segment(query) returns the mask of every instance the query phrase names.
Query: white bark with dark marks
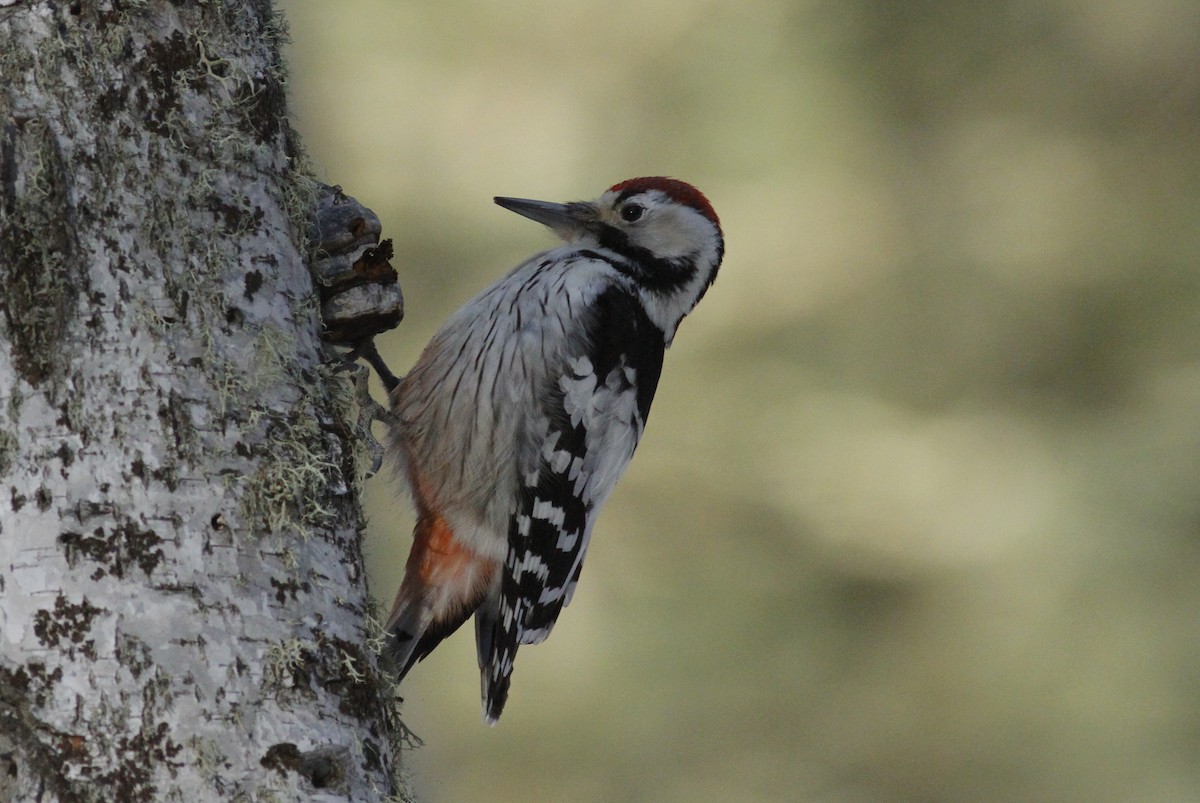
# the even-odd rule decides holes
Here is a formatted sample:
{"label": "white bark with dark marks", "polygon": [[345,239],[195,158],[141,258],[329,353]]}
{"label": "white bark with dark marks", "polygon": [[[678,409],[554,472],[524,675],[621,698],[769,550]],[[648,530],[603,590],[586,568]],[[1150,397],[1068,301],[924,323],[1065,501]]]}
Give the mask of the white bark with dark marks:
{"label": "white bark with dark marks", "polygon": [[396,720],[364,633],[367,608],[358,489],[363,469],[352,387],[324,367],[315,297],[300,244],[310,196],[286,119],[279,50],[281,24],[266,0],[174,4],[144,1],[18,2],[0,10],[0,798],[25,800],[381,800],[393,794]]}

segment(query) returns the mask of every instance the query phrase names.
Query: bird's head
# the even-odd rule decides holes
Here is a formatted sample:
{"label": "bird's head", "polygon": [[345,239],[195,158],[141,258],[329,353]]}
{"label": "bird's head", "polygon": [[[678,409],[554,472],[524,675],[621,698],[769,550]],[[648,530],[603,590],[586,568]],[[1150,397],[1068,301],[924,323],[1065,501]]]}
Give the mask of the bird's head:
{"label": "bird's head", "polygon": [[656,320],[670,339],[679,321],[697,304],[715,278],[724,254],[724,239],[717,214],[704,194],[686,182],[664,177],[640,177],[616,183],[593,202],[557,203],[505,197],[494,198],[498,205],[546,225],[565,241],[582,247],[597,246],[620,255],[648,301],[656,307]]}

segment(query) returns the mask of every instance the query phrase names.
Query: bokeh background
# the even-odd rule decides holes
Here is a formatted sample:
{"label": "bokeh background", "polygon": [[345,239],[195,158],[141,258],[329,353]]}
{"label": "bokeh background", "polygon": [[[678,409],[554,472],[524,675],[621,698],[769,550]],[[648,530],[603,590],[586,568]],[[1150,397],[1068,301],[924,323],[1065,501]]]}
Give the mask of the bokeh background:
{"label": "bokeh background", "polygon": [[[599,523],[579,592],[548,643],[521,651],[511,701],[498,729],[481,725],[473,637],[466,631],[445,644],[405,681],[405,720],[427,743],[406,756],[424,801],[1200,801],[1200,5],[1193,0],[1081,0],[926,2],[819,0],[566,3],[544,0],[501,3],[290,0],[293,121],[325,176],[378,212],[395,244],[409,315],[381,344],[390,364],[402,371],[450,311],[522,258],[552,244],[546,231],[490,204],[495,193],[563,201],[593,197],[619,179],[645,174],[677,175],[705,189],[722,218],[729,248],[721,275],[672,348],[645,440]],[[412,518],[383,479],[371,482],[369,548],[374,589],[386,604],[398,583]]]}

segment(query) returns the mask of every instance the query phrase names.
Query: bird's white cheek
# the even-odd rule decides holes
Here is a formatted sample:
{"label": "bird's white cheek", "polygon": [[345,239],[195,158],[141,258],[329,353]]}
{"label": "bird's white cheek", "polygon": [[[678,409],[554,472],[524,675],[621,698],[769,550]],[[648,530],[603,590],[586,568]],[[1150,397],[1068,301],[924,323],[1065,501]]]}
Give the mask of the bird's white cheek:
{"label": "bird's white cheek", "polygon": [[702,249],[704,243],[711,240],[710,225],[692,212],[685,216],[675,215],[654,221],[635,236],[638,243],[660,258],[673,259],[692,256]]}

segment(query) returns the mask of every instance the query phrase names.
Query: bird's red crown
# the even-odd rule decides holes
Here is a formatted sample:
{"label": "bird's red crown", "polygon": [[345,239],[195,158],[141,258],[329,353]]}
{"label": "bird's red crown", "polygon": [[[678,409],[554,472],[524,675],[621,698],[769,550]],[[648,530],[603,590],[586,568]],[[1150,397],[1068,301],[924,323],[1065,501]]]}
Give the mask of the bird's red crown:
{"label": "bird's red crown", "polygon": [[659,190],[678,203],[690,206],[698,211],[719,227],[719,219],[712,205],[701,191],[686,182],[667,177],[639,177],[626,180],[612,186],[609,191],[614,191],[626,196],[649,190]]}

